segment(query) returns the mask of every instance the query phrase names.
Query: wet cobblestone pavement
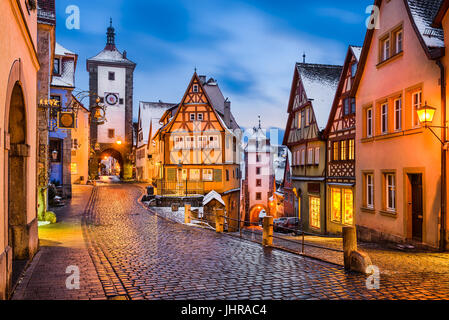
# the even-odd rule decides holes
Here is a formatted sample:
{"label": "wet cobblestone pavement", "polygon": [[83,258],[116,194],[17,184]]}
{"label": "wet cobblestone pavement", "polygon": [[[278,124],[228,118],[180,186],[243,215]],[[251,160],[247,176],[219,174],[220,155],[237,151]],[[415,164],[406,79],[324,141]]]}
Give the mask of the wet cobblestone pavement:
{"label": "wet cobblestone pavement", "polygon": [[448,275],[405,274],[380,277],[380,290],[367,290],[366,285],[366,277],[358,274],[345,273],[341,267],[277,250],[265,249],[257,244],[224,235],[220,235],[208,230],[193,228],[165,220],[154,215],[142,206],[137,201],[142,192],[139,187],[132,185],[112,185],[95,188],[85,220],[85,235],[88,240],[88,248],[108,297],[138,299],[341,299],[449,299],[449,279]]}

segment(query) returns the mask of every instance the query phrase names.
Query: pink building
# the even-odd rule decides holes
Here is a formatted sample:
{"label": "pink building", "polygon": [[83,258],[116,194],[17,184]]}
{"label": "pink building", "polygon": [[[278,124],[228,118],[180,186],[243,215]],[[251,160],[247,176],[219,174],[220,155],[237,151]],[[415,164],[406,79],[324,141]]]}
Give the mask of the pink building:
{"label": "pink building", "polygon": [[248,138],[248,143],[245,149],[245,181],[243,182],[245,195],[244,198],[244,211],[245,221],[249,221],[255,223],[259,223],[259,216],[262,212],[269,213],[269,200],[273,195],[274,185],[273,159],[271,151],[271,146],[270,141],[267,137],[266,132],[260,127],[252,129],[250,136]]}

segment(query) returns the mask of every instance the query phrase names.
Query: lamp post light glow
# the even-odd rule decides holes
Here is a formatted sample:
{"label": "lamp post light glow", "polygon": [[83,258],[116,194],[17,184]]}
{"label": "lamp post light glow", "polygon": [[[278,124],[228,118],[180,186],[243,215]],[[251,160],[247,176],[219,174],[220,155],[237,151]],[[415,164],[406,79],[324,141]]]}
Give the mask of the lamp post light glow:
{"label": "lamp post light glow", "polygon": [[119,141],[116,141],[117,146],[118,145],[122,145],[122,141],[121,140],[117,140]]}
{"label": "lamp post light glow", "polygon": [[421,107],[417,110],[418,118],[421,124],[422,124],[425,126],[430,125],[433,121],[436,110],[436,108],[428,106],[426,101],[426,103],[425,106]]}

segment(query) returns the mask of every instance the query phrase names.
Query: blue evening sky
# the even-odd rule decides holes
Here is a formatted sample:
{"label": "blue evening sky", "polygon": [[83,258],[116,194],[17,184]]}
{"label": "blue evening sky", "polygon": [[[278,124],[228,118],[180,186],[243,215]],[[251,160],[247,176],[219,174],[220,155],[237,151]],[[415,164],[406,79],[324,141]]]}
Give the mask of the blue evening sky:
{"label": "blue evening sky", "polygon": [[[374,0],[331,1],[273,0],[127,0],[57,0],[57,42],[79,55],[76,83],[79,90],[88,90],[88,74],[86,70],[86,59],[95,55],[105,47],[106,31],[111,16],[117,33],[116,44],[120,51],[127,50],[129,59],[137,63],[134,85],[134,118],[137,118],[138,101],[159,101],[179,103],[196,67],[199,73],[217,79],[224,95],[232,100],[232,110],[239,124],[245,127],[254,126],[258,123],[257,115],[261,114],[263,126],[285,128],[287,106],[295,62],[302,61],[303,51],[307,56],[306,61],[311,63],[342,64],[349,44],[362,46],[365,34],[366,9]],[[67,17],[66,8],[69,4],[80,7],[80,30],[68,30],[65,25]]]}

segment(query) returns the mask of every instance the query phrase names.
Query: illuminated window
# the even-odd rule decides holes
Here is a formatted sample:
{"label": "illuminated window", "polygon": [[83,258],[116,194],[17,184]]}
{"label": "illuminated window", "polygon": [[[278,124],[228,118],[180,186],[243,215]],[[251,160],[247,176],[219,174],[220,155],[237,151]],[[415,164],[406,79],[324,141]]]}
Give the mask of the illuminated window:
{"label": "illuminated window", "polygon": [[193,181],[199,181],[200,179],[200,169],[190,169],[190,180]]}
{"label": "illuminated window", "polygon": [[302,149],[301,152],[301,165],[305,165],[305,149]]}
{"label": "illuminated window", "polygon": [[339,142],[337,141],[336,140],[333,144],[333,161],[338,161],[339,159]]}
{"label": "illuminated window", "polygon": [[320,161],[320,148],[316,148],[315,151],[315,165],[319,165]]}
{"label": "illuminated window", "polygon": [[71,174],[75,174],[74,175],[78,174],[77,165],[77,163],[71,163]]}
{"label": "illuminated window", "polygon": [[297,128],[300,129],[301,129],[302,125],[302,120],[301,113],[299,112],[295,115],[297,115]]}
{"label": "illuminated window", "polygon": [[213,181],[213,169],[203,169],[203,180],[206,181]]}
{"label": "illuminated window", "polygon": [[341,156],[340,160],[344,161],[347,160],[347,142],[348,141],[344,140],[340,142]]}
{"label": "illuminated window", "polygon": [[341,222],[341,189],[336,188],[332,188],[331,191],[331,220],[334,222]]}
{"label": "illuminated window", "polygon": [[311,196],[309,199],[310,222],[310,226],[313,228],[319,229],[321,228],[320,213],[320,198]]}
{"label": "illuminated window", "polygon": [[343,189],[343,224],[348,225],[353,225],[354,221],[354,204],[353,191],[349,189]]}
{"label": "illuminated window", "polygon": [[355,160],[355,141],[354,139],[350,139],[349,142],[349,150],[348,157],[349,155],[349,160]]}

